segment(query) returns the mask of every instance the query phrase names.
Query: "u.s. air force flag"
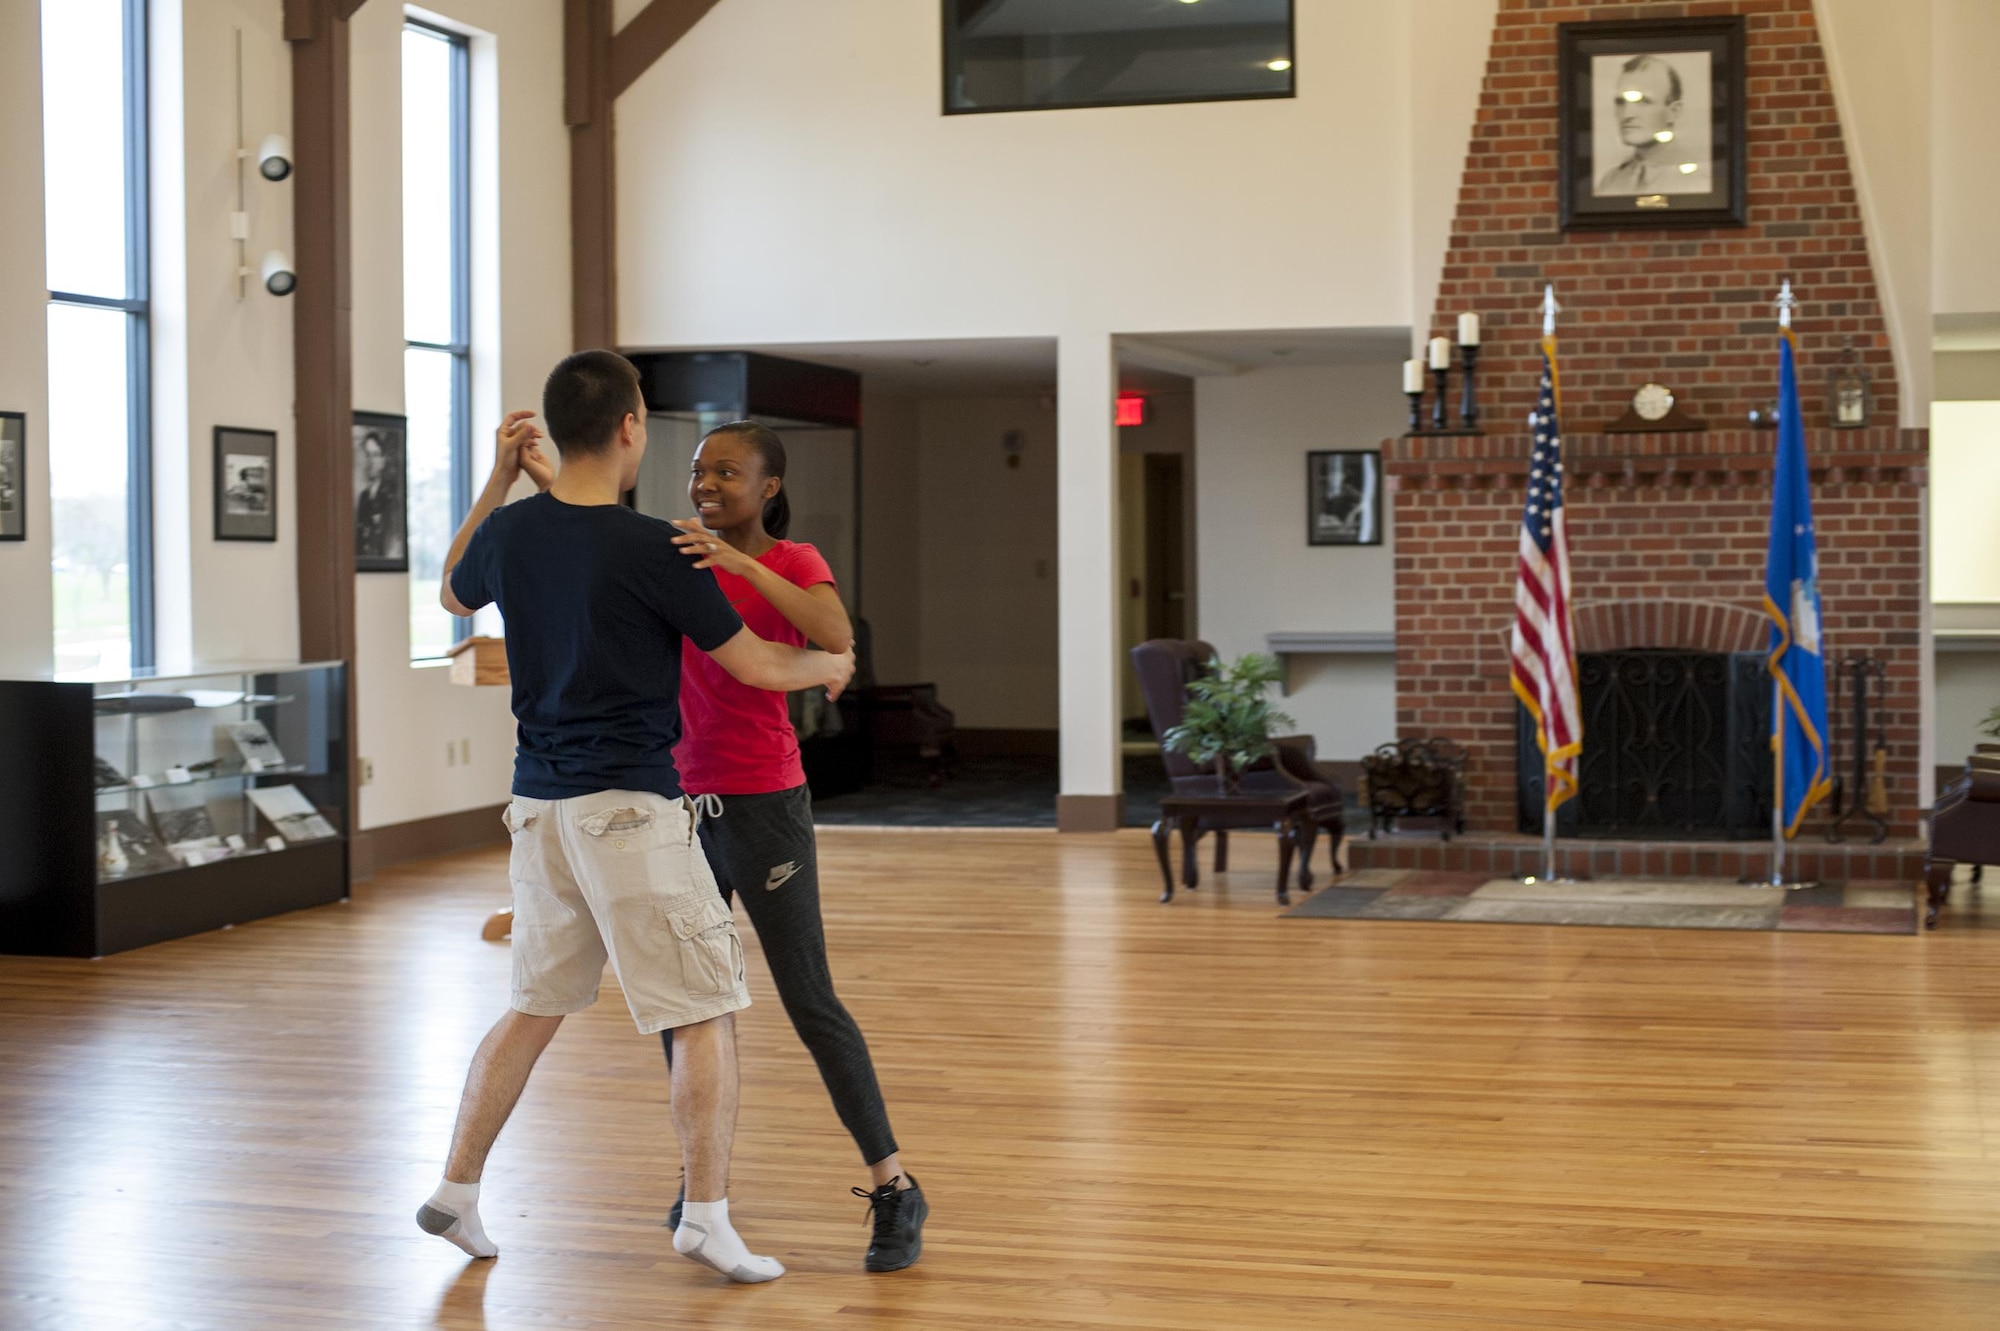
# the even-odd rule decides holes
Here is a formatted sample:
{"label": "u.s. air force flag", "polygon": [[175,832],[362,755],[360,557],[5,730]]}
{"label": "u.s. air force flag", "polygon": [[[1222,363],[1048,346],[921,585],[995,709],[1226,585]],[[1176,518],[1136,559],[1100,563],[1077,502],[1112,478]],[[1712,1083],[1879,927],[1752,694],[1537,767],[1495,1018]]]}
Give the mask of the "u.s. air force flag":
{"label": "u.s. air force flag", "polygon": [[1765,582],[1765,611],[1771,619],[1769,669],[1776,685],[1773,737],[1778,783],[1779,821],[1787,837],[1795,835],[1810,807],[1831,793],[1827,747],[1826,673],[1822,647],[1815,533],[1812,516],[1804,432],[1796,379],[1793,336],[1788,327],[1780,331],[1779,431]]}

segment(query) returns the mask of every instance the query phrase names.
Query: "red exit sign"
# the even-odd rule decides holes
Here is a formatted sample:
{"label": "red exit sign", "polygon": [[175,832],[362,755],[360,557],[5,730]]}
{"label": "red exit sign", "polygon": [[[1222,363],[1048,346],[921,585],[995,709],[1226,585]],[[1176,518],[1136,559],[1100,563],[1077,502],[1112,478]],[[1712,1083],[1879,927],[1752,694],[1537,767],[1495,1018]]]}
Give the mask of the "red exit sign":
{"label": "red exit sign", "polygon": [[1120,394],[1116,400],[1115,423],[1118,427],[1133,426],[1142,426],[1145,422],[1145,413],[1146,399],[1138,394]]}

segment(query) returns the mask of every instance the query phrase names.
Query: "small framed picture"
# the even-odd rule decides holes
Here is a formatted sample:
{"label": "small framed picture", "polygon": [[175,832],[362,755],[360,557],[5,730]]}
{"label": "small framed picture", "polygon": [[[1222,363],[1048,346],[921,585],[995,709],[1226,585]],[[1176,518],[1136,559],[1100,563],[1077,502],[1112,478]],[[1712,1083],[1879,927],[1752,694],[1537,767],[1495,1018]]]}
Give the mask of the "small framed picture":
{"label": "small framed picture", "polygon": [[353,419],[353,449],[356,570],[360,572],[408,572],[407,478],[407,420],[403,416],[357,411]]}
{"label": "small framed picture", "polygon": [[1565,229],[1600,227],[1646,228],[1740,226],[1747,224],[1745,108],[1744,19],[1739,15],[1703,18],[1564,23],[1559,25],[1561,224]]}
{"label": "small framed picture", "polygon": [[26,418],[25,413],[0,411],[0,541],[21,541],[26,539],[26,469],[27,465]]}
{"label": "small framed picture", "polygon": [[272,541],[277,540],[277,434],[273,431],[217,426],[214,431],[214,536],[215,540]]}
{"label": "small framed picture", "polygon": [[1381,545],[1381,460],[1378,451],[1356,451],[1317,451],[1308,453],[1308,544],[1316,546],[1339,545]]}

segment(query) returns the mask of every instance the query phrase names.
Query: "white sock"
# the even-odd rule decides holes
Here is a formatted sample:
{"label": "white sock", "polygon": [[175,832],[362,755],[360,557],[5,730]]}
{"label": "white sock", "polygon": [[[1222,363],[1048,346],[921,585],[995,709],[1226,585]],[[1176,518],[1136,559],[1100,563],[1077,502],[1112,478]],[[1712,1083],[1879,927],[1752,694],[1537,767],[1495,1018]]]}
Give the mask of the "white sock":
{"label": "white sock", "polygon": [[677,1252],[711,1267],[739,1283],[759,1283],[776,1279],[785,1273],[785,1267],[773,1258],[752,1254],[728,1219],[728,1201],[724,1200],[711,1202],[685,1202],[681,1222],[674,1235],[673,1246]]}
{"label": "white sock", "polygon": [[497,1257],[497,1248],[484,1232],[477,1208],[479,1184],[455,1182],[442,1179],[437,1189],[417,1213],[417,1223],[426,1232],[446,1239],[476,1259]]}

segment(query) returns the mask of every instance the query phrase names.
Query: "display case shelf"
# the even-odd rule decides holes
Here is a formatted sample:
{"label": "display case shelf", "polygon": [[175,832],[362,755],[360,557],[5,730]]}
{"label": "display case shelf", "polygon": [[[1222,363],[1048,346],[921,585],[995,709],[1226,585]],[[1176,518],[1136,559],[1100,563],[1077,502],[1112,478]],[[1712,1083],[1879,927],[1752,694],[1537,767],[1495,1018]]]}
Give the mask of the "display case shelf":
{"label": "display case shelf", "polygon": [[341,898],[348,894],[349,767],[345,667],[340,663],[258,663],[104,680],[0,680],[0,732],[11,741],[0,757],[0,877],[0,953],[47,955],[102,955]]}

